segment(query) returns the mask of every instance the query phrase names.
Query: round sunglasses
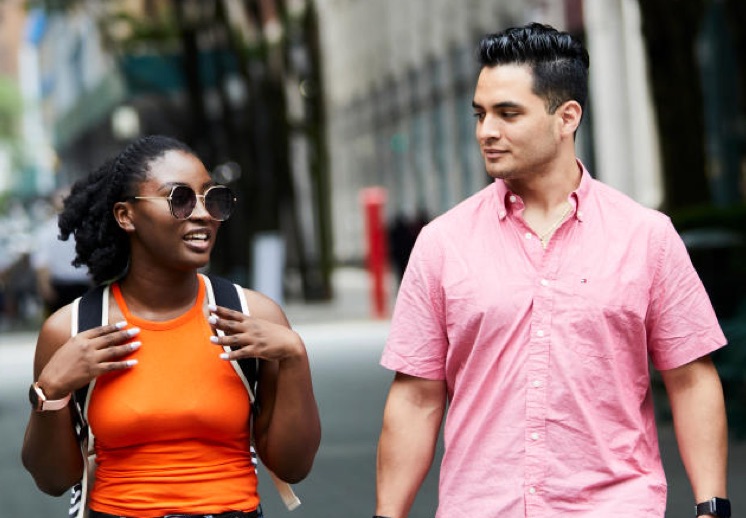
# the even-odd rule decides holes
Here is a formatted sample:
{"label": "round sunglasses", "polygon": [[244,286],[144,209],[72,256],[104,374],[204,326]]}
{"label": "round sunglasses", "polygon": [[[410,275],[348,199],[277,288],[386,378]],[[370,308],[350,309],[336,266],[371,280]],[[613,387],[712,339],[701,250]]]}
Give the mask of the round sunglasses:
{"label": "round sunglasses", "polygon": [[237,199],[231,189],[222,185],[216,185],[209,188],[202,194],[198,194],[190,187],[183,185],[172,186],[169,196],[135,196],[131,199],[140,200],[146,200],[167,199],[171,214],[177,219],[181,220],[188,219],[193,213],[197,203],[199,197],[210,217],[218,221],[224,221],[228,219],[234,210]]}

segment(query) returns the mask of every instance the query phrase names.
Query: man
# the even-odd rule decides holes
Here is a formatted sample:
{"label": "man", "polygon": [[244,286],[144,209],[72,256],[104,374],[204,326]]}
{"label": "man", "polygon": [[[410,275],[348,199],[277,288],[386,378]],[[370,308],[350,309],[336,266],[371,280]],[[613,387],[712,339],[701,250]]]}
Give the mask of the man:
{"label": "man", "polygon": [[495,182],[426,226],[418,238],[400,289],[382,365],[396,372],[385,408],[377,462],[377,516],[405,518],[431,464],[441,421],[449,404],[444,430],[445,450],[440,472],[438,517],[501,518],[526,517],[664,517],[667,485],[660,462],[647,359],[660,371],[671,403],[679,449],[701,514],[729,515],[726,488],[727,429],[721,383],[708,354],[726,343],[704,289],[670,220],[594,180],[575,156],[574,138],[587,96],[588,54],[581,44],[567,34],[537,23],[485,37],[478,48],[481,68],[473,100],[477,137],[487,170]]}

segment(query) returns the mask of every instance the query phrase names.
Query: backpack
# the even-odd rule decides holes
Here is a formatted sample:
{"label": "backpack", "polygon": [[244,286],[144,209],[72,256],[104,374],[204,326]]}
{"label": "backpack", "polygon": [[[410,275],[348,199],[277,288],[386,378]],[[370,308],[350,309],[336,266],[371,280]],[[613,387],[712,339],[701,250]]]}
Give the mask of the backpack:
{"label": "backpack", "polygon": [[[87,421],[87,414],[89,399],[96,380],[75,391],[72,398],[74,410],[73,415],[76,436],[84,459],[84,472],[81,481],[74,485],[71,491],[71,499],[69,513],[69,518],[84,518],[88,516],[86,502],[87,496],[95,476],[95,463],[94,438]],[[96,287],[77,299],[72,304],[71,327],[71,337],[83,331],[108,323],[109,284]],[[205,285],[208,304],[223,306],[249,315],[247,303],[242,288],[221,277],[200,274]],[[246,388],[252,405],[252,414],[256,413],[255,399],[261,362],[257,357],[248,359],[232,360],[231,364]],[[270,476],[287,508],[292,511],[301,504],[290,485],[281,480],[268,470]],[[250,448],[251,457],[256,469],[258,461],[256,452],[252,444]],[[222,336],[222,330],[217,333]]]}

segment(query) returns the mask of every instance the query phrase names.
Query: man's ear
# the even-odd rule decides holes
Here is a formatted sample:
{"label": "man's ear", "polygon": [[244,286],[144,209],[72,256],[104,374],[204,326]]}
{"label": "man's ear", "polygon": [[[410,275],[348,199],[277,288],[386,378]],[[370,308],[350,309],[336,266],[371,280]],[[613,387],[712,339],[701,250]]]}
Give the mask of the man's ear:
{"label": "man's ear", "polygon": [[132,217],[131,205],[127,202],[116,202],[113,208],[113,212],[114,218],[119,226],[126,232],[130,232],[134,231],[135,227]]}
{"label": "man's ear", "polygon": [[582,116],[582,108],[578,102],[573,100],[571,100],[564,103],[558,107],[557,111],[561,121],[561,133],[565,135],[572,136],[574,135],[580,123]]}

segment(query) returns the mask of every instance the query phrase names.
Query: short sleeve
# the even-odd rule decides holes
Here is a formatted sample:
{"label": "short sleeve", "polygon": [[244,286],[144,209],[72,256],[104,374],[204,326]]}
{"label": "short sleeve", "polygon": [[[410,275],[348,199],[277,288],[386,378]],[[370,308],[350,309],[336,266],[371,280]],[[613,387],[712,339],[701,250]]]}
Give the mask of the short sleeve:
{"label": "short sleeve", "polygon": [[708,295],[693,265],[683,242],[668,218],[659,236],[661,245],[652,285],[651,301],[647,316],[648,348],[654,366],[660,370],[672,369],[693,361],[718,349],[726,344],[726,339],[721,329]]}
{"label": "short sleeve", "polygon": [[389,369],[410,375],[433,380],[445,380],[445,363],[448,344],[445,323],[443,293],[441,282],[443,259],[442,249],[432,225],[428,225],[420,233],[413,249],[399,289],[392,319],[390,333],[381,360],[381,365]]}

